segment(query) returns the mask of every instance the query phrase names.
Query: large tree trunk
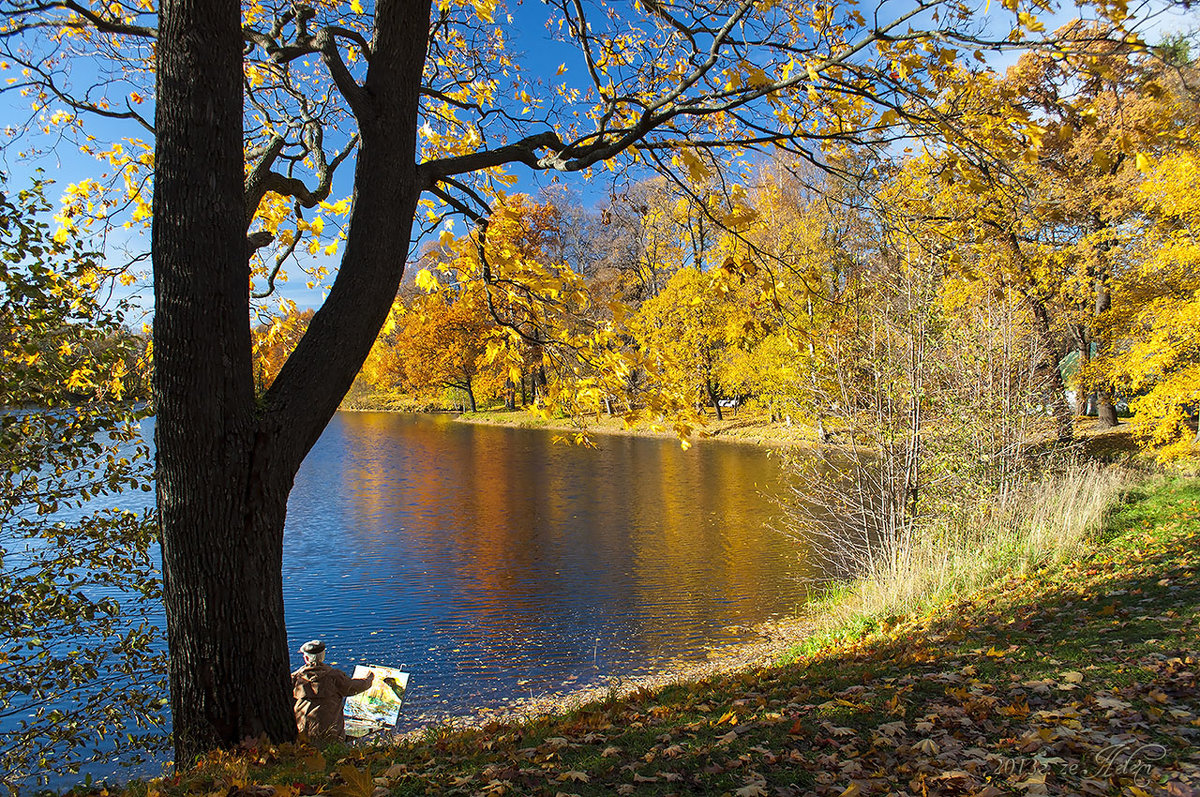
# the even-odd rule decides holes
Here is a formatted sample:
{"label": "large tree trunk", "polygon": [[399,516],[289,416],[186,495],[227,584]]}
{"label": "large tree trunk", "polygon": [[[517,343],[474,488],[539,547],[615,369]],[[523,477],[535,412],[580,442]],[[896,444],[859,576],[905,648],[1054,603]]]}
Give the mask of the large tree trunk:
{"label": "large tree trunk", "polygon": [[1016,235],[1010,231],[1001,238],[1016,261],[1021,264],[1027,276],[1028,285],[1016,285],[1028,302],[1034,316],[1035,332],[1040,344],[1039,361],[1033,364],[1037,375],[1042,384],[1049,402],[1056,429],[1056,435],[1059,442],[1071,441],[1074,437],[1072,408],[1066,400],[1065,385],[1059,365],[1062,359],[1062,352],[1054,336],[1046,297],[1037,289],[1032,269],[1026,259]]}
{"label": "large tree trunk", "polygon": [[[1098,387],[1097,392],[1097,428],[1102,429],[1110,429],[1119,424],[1111,390],[1106,384]],[[1096,295],[1094,316],[1098,321],[1111,307],[1111,295],[1108,285],[1105,271],[1098,276],[1096,282]],[[1105,342],[1101,339],[1099,343],[1100,353],[1104,352]]]}
{"label": "large tree trunk", "polygon": [[[1105,314],[1111,309],[1110,272],[1107,256],[1113,244],[1106,225],[1096,213],[1093,221],[1097,228],[1106,231],[1106,236],[1097,244],[1102,255],[1101,264],[1095,275],[1095,297],[1093,315],[1093,330],[1099,327],[1103,321]],[[1097,428],[1106,429],[1115,427],[1118,421],[1111,388],[1108,384],[1100,384],[1097,389]],[[1097,343],[1097,354],[1102,357],[1106,351],[1106,341],[1099,334],[1094,332],[1093,337]]]}
{"label": "large tree trunk", "polygon": [[1059,365],[1062,358],[1051,328],[1049,314],[1044,304],[1034,298],[1029,298],[1035,322],[1035,329],[1041,344],[1039,355],[1040,361],[1034,365],[1043,382],[1046,396],[1050,403],[1051,413],[1054,419],[1057,439],[1061,442],[1072,440],[1074,436],[1072,410],[1066,399],[1064,382]]}
{"label": "large tree trunk", "polygon": [[269,474],[269,464],[254,457],[257,436],[251,363],[242,156],[242,67],[240,6],[236,0],[169,0],[162,5],[158,61],[157,141],[153,239],[156,313],[154,317],[157,473],[172,709],[177,761],[186,764],[198,751],[264,733],[279,739],[294,737],[281,583],[282,527],[291,475]]}
{"label": "large tree trunk", "polygon": [[1111,392],[1106,388],[1102,387],[1097,390],[1097,428],[1102,429],[1111,429],[1118,425],[1119,423],[1114,401]]}
{"label": "large tree trunk", "polygon": [[1088,412],[1088,407],[1090,391],[1087,389],[1084,377],[1090,358],[1090,349],[1091,345],[1083,325],[1075,325],[1074,333],[1076,338],[1076,350],[1078,358],[1077,363],[1078,369],[1074,411],[1076,416],[1086,416]]}
{"label": "large tree trunk", "polygon": [[403,272],[415,204],[421,192],[414,163],[417,104],[428,31],[429,1],[378,0],[375,51],[359,103],[363,113],[353,215],[339,273],[326,301],[262,402],[255,402],[251,364],[242,133],[242,38],[240,6],[236,0],[163,0],[157,49],[156,157],[152,244],[156,309],[154,317],[157,477],[176,762],[186,764],[204,750],[264,734],[277,742],[295,737],[282,592],[282,543],[287,497],[299,464],[327,424],[365,358],[385,318]]}
{"label": "large tree trunk", "polygon": [[716,418],[719,422],[724,420],[719,398],[710,380],[705,380],[705,389],[710,402],[715,411]]}

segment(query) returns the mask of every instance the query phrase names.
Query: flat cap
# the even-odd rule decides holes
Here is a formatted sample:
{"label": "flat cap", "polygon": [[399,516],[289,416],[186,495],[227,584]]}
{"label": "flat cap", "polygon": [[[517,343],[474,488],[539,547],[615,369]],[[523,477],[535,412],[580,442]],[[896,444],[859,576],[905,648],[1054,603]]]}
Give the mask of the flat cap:
{"label": "flat cap", "polygon": [[312,655],[323,653],[325,650],[325,644],[320,640],[313,640],[306,643],[300,648],[300,652]]}

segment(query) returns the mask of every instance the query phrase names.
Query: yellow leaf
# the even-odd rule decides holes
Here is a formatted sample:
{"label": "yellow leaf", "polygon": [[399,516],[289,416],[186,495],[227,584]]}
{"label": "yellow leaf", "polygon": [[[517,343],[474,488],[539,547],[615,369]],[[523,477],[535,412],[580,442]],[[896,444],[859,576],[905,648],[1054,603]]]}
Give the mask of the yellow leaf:
{"label": "yellow leaf", "polygon": [[1019,12],[1018,17],[1021,24],[1030,31],[1035,32],[1045,31],[1045,27],[1043,23],[1039,21],[1035,15],[1025,12]]}
{"label": "yellow leaf", "polygon": [[438,289],[439,283],[437,279],[429,269],[422,269],[417,273],[415,281],[418,288],[428,293],[432,293]]}
{"label": "yellow leaf", "polygon": [[581,771],[571,770],[563,773],[557,778],[561,782],[589,782],[590,780],[589,776],[585,773]]}
{"label": "yellow leaf", "polygon": [[334,797],[371,797],[374,790],[374,784],[370,772],[365,770],[359,770],[353,766],[348,764],[339,768],[338,770],[345,782],[343,785],[330,789],[328,793]]}
{"label": "yellow leaf", "polygon": [[936,755],[940,749],[937,743],[931,739],[926,738],[919,741],[913,745],[913,749],[927,755]]}
{"label": "yellow leaf", "polygon": [[699,183],[703,182],[711,175],[711,171],[699,156],[690,150],[685,149],[680,152],[679,157],[689,172],[690,179],[694,182]]}

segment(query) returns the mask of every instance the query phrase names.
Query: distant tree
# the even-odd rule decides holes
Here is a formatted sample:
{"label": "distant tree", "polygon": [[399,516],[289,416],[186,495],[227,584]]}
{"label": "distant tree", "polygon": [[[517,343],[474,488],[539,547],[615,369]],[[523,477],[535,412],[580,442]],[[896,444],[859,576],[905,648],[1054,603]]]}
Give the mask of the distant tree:
{"label": "distant tree", "polygon": [[376,344],[366,370],[367,379],[377,387],[421,395],[438,392],[442,388],[456,389],[465,394],[470,411],[477,411],[479,396],[491,397],[501,389],[508,374],[501,363],[491,363],[486,358],[489,339],[499,331],[482,306],[485,301],[477,284],[460,291],[444,290],[416,297],[409,304],[396,307],[394,322]]}
{"label": "distant tree", "polygon": [[272,384],[288,358],[304,334],[314,314],[312,309],[299,311],[294,303],[287,302],[281,313],[270,317],[268,321],[254,328],[253,333],[253,353],[255,368],[255,381],[259,392],[265,392]]}
{"label": "distant tree", "polygon": [[1101,319],[1113,305],[1112,285],[1129,265],[1121,244],[1124,229],[1141,211],[1136,187],[1143,180],[1140,165],[1189,142],[1200,108],[1190,90],[1180,83],[1187,69],[1165,68],[1161,59],[1142,48],[1108,41],[1108,28],[1075,22],[1059,31],[1066,40],[1106,42],[1102,47],[1092,47],[1087,57],[1026,54],[1007,76],[1004,88],[1019,93],[1038,113],[1044,132],[1038,158],[1020,192],[1028,199],[1017,212],[1039,219],[1035,236],[1044,254],[1041,267],[1049,271],[1055,283],[1050,304],[1058,326],[1080,359],[1078,395],[1095,392],[1099,427],[1108,428],[1117,424],[1112,382],[1103,372],[1088,365],[1093,353],[1103,360],[1110,343],[1100,332]]}
{"label": "distant tree", "polygon": [[[729,294],[737,291],[738,279],[722,269],[706,273],[689,266],[675,272],[661,293],[643,304],[631,325],[636,341],[647,357],[656,360],[665,378],[679,384],[712,407],[718,419],[724,419],[720,402],[727,394],[726,387],[730,379],[729,369],[735,361],[734,352],[740,347],[749,348],[748,341],[761,336],[748,302]],[[726,283],[726,291],[714,286]]]}

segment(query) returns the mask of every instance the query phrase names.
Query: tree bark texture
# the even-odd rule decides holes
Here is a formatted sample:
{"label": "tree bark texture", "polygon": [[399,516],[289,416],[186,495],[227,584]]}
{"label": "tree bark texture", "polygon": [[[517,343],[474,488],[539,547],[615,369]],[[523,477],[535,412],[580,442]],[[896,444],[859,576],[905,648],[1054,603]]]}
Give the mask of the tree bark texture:
{"label": "tree bark texture", "polygon": [[[1107,385],[1099,385],[1097,389],[1097,428],[1102,429],[1108,429],[1113,428],[1119,423],[1111,390]],[[1111,308],[1111,295],[1105,274],[1101,274],[1096,281],[1096,292],[1094,318],[1098,320]],[[1100,354],[1104,351],[1105,341],[1099,340]]]}
{"label": "tree bark texture", "polygon": [[184,765],[201,752],[264,734],[276,742],[295,737],[282,589],[282,547],[287,498],[297,469],[337,408],[382,325],[403,272],[414,210],[421,191],[414,161],[420,80],[428,35],[429,1],[381,0],[376,5],[376,54],[368,71],[353,211],[340,271],[327,300],[263,401],[256,403],[252,377],[244,191],[241,10],[237,0],[163,0],[157,52],[156,163],[152,242],[156,308],[154,322],[158,502],[170,663],[170,682],[176,761]]}
{"label": "tree bark texture", "polygon": [[1049,314],[1044,304],[1034,299],[1029,299],[1035,322],[1035,329],[1041,344],[1040,362],[1035,364],[1036,370],[1044,381],[1046,395],[1050,403],[1051,413],[1055,422],[1056,434],[1058,441],[1068,441],[1074,438],[1072,410],[1066,399],[1064,382],[1059,365],[1062,358],[1051,328]]}
{"label": "tree bark texture", "polygon": [[176,760],[184,764],[204,749],[262,733],[281,739],[294,735],[286,679],[288,664],[281,587],[282,520],[289,480],[264,479],[263,464],[252,457],[256,441],[248,309],[248,273],[243,216],[241,15],[237,0],[167,0],[161,7],[157,74],[156,163],[152,242],[156,309],[154,323],[158,503],[170,661],[169,666]]}

